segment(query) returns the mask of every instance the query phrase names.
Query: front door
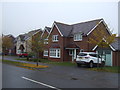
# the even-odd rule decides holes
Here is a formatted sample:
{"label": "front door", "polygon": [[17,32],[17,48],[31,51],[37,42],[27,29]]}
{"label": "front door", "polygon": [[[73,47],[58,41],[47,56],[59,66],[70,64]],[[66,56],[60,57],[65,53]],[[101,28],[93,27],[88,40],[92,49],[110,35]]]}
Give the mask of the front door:
{"label": "front door", "polygon": [[76,58],[76,49],[69,49],[69,55],[72,56],[72,63]]}

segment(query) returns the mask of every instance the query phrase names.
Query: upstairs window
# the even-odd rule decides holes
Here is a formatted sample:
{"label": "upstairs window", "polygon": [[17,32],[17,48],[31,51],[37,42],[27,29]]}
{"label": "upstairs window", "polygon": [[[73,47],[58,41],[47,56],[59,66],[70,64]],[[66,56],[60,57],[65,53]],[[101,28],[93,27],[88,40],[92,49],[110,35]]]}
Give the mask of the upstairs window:
{"label": "upstairs window", "polygon": [[53,35],[52,38],[53,43],[54,42],[58,42],[58,35]]}
{"label": "upstairs window", "polygon": [[74,41],[82,41],[82,33],[76,33],[78,34],[74,34]]}
{"label": "upstairs window", "polygon": [[48,39],[45,39],[44,42],[44,44],[48,44]]}

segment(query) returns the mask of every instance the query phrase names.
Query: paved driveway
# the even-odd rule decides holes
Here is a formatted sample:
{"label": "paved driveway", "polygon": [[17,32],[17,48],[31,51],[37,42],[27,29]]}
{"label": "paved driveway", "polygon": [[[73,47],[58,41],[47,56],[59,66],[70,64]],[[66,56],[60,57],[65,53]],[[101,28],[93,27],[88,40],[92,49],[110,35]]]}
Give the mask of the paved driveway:
{"label": "paved driveway", "polygon": [[[118,86],[118,75],[117,73],[101,72],[91,71],[86,68],[79,68],[76,66],[64,66],[48,65],[51,67],[44,69],[39,70],[41,71],[32,71],[32,70],[28,72],[34,73],[30,75],[26,72],[25,76],[29,77],[35,80],[41,81],[49,84],[60,88],[117,88]],[[13,56],[12,58],[10,57],[6,57],[6,59],[9,58],[9,60],[14,60]],[[41,78],[42,77],[44,78]]]}

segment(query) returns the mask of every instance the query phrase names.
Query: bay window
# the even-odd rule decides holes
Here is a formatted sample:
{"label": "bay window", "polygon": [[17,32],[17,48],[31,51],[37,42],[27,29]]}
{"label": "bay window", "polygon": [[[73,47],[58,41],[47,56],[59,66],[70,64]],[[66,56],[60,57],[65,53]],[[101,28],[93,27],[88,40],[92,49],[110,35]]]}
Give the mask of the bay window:
{"label": "bay window", "polygon": [[50,57],[56,58],[60,58],[60,49],[51,48],[50,51]]}

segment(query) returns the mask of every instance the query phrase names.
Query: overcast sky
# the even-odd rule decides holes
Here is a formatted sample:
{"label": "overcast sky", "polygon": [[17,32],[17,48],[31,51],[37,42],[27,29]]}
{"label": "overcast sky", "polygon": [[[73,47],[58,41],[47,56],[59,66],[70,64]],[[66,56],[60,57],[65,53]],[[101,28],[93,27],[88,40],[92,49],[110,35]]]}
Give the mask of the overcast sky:
{"label": "overcast sky", "polygon": [[113,31],[114,33],[118,33],[118,7],[117,2],[77,2],[79,1],[74,2],[70,0],[70,2],[63,2],[65,1],[59,2],[20,2],[6,2],[2,3],[2,25],[3,25],[2,29],[4,34],[11,34],[15,36],[15,37],[19,35],[20,34],[22,34],[32,30],[42,28],[43,30],[45,26],[47,26],[51,27],[54,21],[62,22],[67,24],[71,24],[78,23],[91,20],[103,18],[110,28],[114,30]]}

